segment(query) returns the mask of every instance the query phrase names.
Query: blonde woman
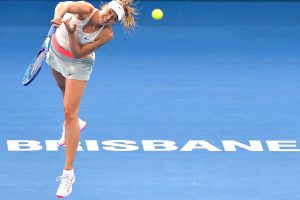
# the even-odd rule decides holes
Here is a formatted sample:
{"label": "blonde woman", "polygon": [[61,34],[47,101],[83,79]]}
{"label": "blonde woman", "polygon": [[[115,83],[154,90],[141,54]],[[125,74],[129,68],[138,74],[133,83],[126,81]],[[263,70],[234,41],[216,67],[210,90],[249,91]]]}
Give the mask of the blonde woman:
{"label": "blonde woman", "polygon": [[52,72],[57,84],[61,91],[63,96],[64,110],[64,122],[63,133],[58,145],[65,145],[65,164],[62,175],[57,179],[60,183],[56,195],[59,198],[67,197],[72,191],[72,185],[75,181],[75,177],[73,167],[80,136],[80,130],[86,126],[86,122],[78,118],[78,112],[81,99],[87,83],[90,77],[94,63],[95,57],[94,51],[108,42],[113,38],[113,32],[111,25],[120,22],[124,25],[125,29],[129,31],[135,28],[136,23],[134,18],[136,12],[132,5],[134,0],[113,0],[97,9],[89,3],[84,1],[73,2],[69,1],[58,3],[55,9],[54,17],[51,21],[57,28],[56,33],[53,35],[49,53],[47,57],[47,63],[52,68]]}

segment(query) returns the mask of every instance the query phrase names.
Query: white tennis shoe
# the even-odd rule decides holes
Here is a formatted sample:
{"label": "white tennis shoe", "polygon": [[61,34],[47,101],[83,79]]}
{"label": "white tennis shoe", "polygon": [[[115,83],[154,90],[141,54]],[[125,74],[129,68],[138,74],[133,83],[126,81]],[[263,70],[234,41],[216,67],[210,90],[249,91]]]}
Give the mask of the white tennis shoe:
{"label": "white tennis shoe", "polygon": [[72,191],[72,186],[75,181],[75,177],[74,175],[64,174],[63,175],[56,178],[56,181],[60,181],[60,183],[58,189],[56,193],[56,197],[59,198],[64,198],[70,195]]}
{"label": "white tennis shoe", "polygon": [[[63,129],[61,138],[60,139],[57,143],[59,146],[64,146],[65,144],[65,127],[63,124]],[[79,125],[80,129],[80,131],[83,131],[87,126],[87,122],[82,120],[83,119],[78,118]]]}

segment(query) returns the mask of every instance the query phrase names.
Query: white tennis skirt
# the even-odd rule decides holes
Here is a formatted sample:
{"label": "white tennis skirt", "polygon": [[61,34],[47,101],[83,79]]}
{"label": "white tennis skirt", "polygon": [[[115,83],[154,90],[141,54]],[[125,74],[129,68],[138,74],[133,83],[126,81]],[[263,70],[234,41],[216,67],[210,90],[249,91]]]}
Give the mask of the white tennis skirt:
{"label": "white tennis skirt", "polygon": [[71,79],[87,81],[90,79],[90,75],[91,75],[95,59],[95,54],[94,52],[84,57],[85,58],[76,59],[71,56],[71,52],[64,49],[63,50],[61,46],[57,46],[59,45],[55,37],[55,35],[53,35],[50,46],[49,51],[47,55],[46,62],[51,68],[60,73],[67,79]]}

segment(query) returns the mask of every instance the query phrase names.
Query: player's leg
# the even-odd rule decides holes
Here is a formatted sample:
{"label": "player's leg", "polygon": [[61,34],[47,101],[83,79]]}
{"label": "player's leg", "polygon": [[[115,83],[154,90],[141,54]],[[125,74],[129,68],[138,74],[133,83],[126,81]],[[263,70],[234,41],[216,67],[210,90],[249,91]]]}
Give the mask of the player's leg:
{"label": "player's leg", "polygon": [[65,149],[66,157],[65,170],[69,170],[73,169],[73,165],[75,158],[79,141],[79,136],[80,130],[78,120],[78,112],[80,103],[87,81],[73,80],[67,79],[66,81],[64,97],[64,103],[65,125]]}
{"label": "player's leg", "polygon": [[65,88],[66,78],[60,73],[53,69],[51,69],[52,71],[52,73],[60,90],[61,90],[62,96],[64,97]]}

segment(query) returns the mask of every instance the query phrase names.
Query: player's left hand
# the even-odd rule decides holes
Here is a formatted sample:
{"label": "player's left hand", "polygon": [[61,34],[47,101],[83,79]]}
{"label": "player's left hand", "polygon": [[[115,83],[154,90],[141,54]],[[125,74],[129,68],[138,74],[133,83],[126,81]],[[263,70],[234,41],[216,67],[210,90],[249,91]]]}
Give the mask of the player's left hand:
{"label": "player's left hand", "polygon": [[72,26],[71,27],[70,20],[73,18],[70,18],[64,21],[63,22],[66,28],[69,33],[74,33],[76,29],[76,24],[75,24]]}

